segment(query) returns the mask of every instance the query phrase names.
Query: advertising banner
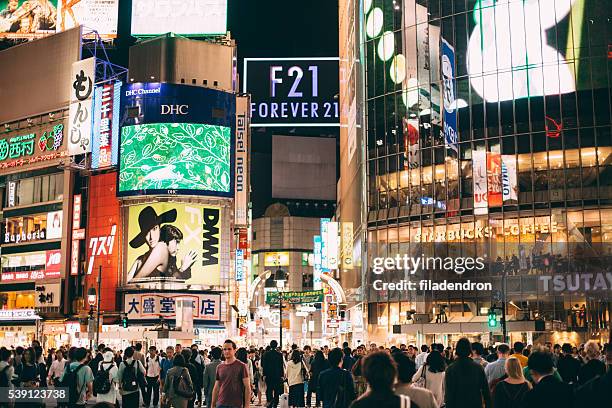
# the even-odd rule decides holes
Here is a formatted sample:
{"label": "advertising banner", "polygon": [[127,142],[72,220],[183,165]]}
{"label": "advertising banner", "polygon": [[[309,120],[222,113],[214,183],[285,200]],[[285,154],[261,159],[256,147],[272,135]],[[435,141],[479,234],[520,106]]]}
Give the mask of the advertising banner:
{"label": "advertising banner", "polygon": [[243,92],[251,94],[251,127],[298,126],[339,126],[339,104],[337,98],[339,91],[339,63],[337,57],[323,58],[315,57],[311,58],[244,58],[244,75]]}
{"label": "advertising banner", "polygon": [[1,282],[26,281],[33,281],[51,278],[60,278],[61,255],[61,251],[59,250],[53,250],[14,254],[3,255],[1,263]]}
{"label": "advertising banner", "polygon": [[132,0],[132,16],[131,35],[136,36],[155,36],[169,32],[190,37],[212,35],[225,35],[227,27],[227,0],[193,0],[189,1],[177,0],[170,1],[166,0]]}
{"label": "advertising banner", "polygon": [[3,242],[5,244],[13,244],[26,243],[49,239],[57,239],[61,238],[62,220],[62,211],[55,211],[44,214],[35,214],[26,216],[12,217],[5,218],[5,224]]}
{"label": "advertising banner", "polygon": [[472,163],[473,183],[474,205],[475,213],[480,214],[484,214],[488,212],[488,203],[487,194],[488,190],[487,185],[487,160],[486,151],[478,150],[472,150]]}
{"label": "advertising banner", "polygon": [[244,281],[245,278],[244,273],[244,251],[240,249],[236,249],[235,254],[235,264],[236,282],[240,282]]}
{"label": "advertising banner", "polygon": [[502,161],[500,153],[488,152],[487,155],[487,193],[488,205],[491,207],[497,207],[502,205]]}
{"label": "advertising banner", "polygon": [[289,266],[289,252],[268,252],[264,254],[264,266]]}
{"label": "advertising banner", "polygon": [[221,209],[217,207],[173,202],[157,202],[153,203],[131,206],[128,211],[127,283],[158,281],[174,281],[200,285],[220,285],[219,247],[221,222]]}
{"label": "advertising banner", "polygon": [[92,34],[87,35],[88,31],[95,30],[102,39],[112,39],[117,37],[118,15],[118,10],[119,0],[58,0],[57,27],[57,31],[63,31],[81,25],[85,26],[83,30],[86,38],[91,38],[96,37]]}
{"label": "advertising banner", "polygon": [[322,218],[320,221],[321,243],[321,264],[323,273],[329,271],[328,252],[328,225],[331,219],[327,218]]}
{"label": "advertising banner", "polygon": [[404,149],[404,168],[408,170],[411,169],[417,169],[421,166],[419,150],[420,146],[420,141],[419,124],[417,119],[412,119],[404,118],[403,121]]}
{"label": "advertising banner", "polygon": [[157,123],[122,127],[119,163],[119,176],[118,195],[165,194],[187,194],[230,196],[234,193],[232,189],[231,146],[231,128],[212,125],[177,123]]}
{"label": "advertising banner", "polygon": [[457,120],[456,103],[455,65],[455,53],[454,49],[446,40],[442,39],[442,64],[443,86],[444,95],[443,100],[443,104],[444,110],[443,115],[444,125],[443,129],[446,148],[458,152]]}
{"label": "advertising banner", "polygon": [[235,154],[235,178],[234,187],[235,191],[234,200],[234,224],[237,226],[245,226],[248,224],[249,182],[249,127],[248,123],[249,119],[249,111],[248,113],[249,100],[248,96],[238,96],[236,104],[236,131]]}
{"label": "advertising banner", "polygon": [[322,272],[322,241],[320,235],[316,235],[314,238],[314,247],[313,253],[314,257],[313,274],[313,287],[316,291],[322,289],[322,282],[321,278]]}
{"label": "advertising banner", "polygon": [[339,242],[338,238],[339,228],[338,222],[329,222],[327,225],[327,233],[325,238],[326,242],[328,268],[331,269],[338,269],[339,261]]}
{"label": "advertising banner", "polygon": [[[27,131],[22,129],[15,131],[9,132],[4,135],[0,136],[0,170],[4,170],[13,168],[18,169],[29,165],[61,158],[66,156],[65,145],[64,141],[65,137],[65,126],[62,122],[35,127]],[[15,182],[8,185],[9,201],[9,207],[14,206],[15,200]]]}
{"label": "advertising banner", "polygon": [[30,39],[37,38],[55,33],[57,24],[57,6],[58,0],[40,0],[36,1],[28,0],[0,0],[0,38],[19,39]]}
{"label": "advertising banner", "polygon": [[200,294],[191,292],[189,293],[136,293],[124,295],[124,311],[130,320],[157,319],[161,317],[168,319],[176,318],[177,314],[177,307],[180,301],[192,300],[193,320],[219,321],[221,318],[221,295],[217,294]]}
{"label": "advertising banner", "polygon": [[35,299],[35,308],[48,307],[59,307],[61,299],[61,283],[44,283],[35,287],[36,292]]}
{"label": "advertising banner", "polygon": [[74,62],[72,66],[72,72],[70,84],[70,101],[68,131],[68,154],[72,156],[91,152],[91,144],[93,120],[93,98],[95,78],[95,71],[96,59],[94,57]]}
{"label": "advertising banner", "polygon": [[514,155],[501,155],[502,163],[502,177],[503,199],[504,202],[509,201],[518,201],[518,189],[517,178],[516,159]]}
{"label": "advertising banner", "polygon": [[[282,302],[289,304],[297,304],[318,303],[323,302],[323,297],[324,295],[323,290],[313,290],[309,291],[282,291]],[[279,292],[274,291],[270,291],[266,293],[266,304],[273,305],[279,303]]]}
{"label": "advertising banner", "polygon": [[342,247],[341,262],[343,270],[353,269],[353,222],[342,222],[341,225],[342,231],[341,235],[342,239]]}
{"label": "advertising banner", "polygon": [[152,82],[150,83],[134,83],[126,84],[122,89],[122,104],[124,108],[121,121],[122,125],[134,125],[150,123],[198,123],[230,127],[235,127],[236,98],[235,94],[214,89],[188,85]]}
{"label": "advertising banner", "polygon": [[96,87],[94,95],[94,118],[92,148],[92,168],[96,169],[109,167],[117,164],[118,156],[119,122],[121,90],[122,82],[104,83],[106,84]]}

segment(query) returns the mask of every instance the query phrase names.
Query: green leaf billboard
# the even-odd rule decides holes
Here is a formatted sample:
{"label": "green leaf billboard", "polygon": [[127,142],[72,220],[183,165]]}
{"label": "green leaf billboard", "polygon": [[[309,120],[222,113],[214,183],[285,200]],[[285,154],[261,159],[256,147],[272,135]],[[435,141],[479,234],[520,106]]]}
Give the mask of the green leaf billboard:
{"label": "green leaf billboard", "polygon": [[120,149],[118,195],[151,194],[178,194],[217,195],[228,196],[232,195],[231,184],[231,131],[230,127],[202,124],[180,123],[156,123],[122,127]]}

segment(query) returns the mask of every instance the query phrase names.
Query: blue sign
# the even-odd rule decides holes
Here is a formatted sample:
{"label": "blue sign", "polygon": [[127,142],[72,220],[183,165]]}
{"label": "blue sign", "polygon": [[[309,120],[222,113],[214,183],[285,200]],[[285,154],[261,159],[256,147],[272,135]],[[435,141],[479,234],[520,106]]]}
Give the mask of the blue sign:
{"label": "blue sign", "polygon": [[162,83],[133,83],[125,86],[122,93],[122,126],[157,123],[191,123],[223,126],[235,128],[235,95],[227,92],[190,85]]}
{"label": "blue sign", "polygon": [[240,282],[244,280],[244,254],[242,249],[236,249],[235,256],[235,260],[236,282]]}
{"label": "blue sign", "polygon": [[443,117],[443,129],[446,148],[458,152],[457,117],[456,87],[455,82],[455,55],[454,48],[442,38],[442,66],[444,98],[443,101],[444,108]]}

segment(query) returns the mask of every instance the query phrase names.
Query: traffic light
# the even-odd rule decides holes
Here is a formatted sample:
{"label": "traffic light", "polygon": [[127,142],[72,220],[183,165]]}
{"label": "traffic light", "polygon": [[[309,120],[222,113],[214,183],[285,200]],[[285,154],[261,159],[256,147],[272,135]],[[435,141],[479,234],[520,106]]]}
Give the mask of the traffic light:
{"label": "traffic light", "polygon": [[490,328],[494,328],[498,326],[498,320],[496,311],[494,308],[490,308],[488,314],[488,327]]}
{"label": "traffic light", "polygon": [[121,320],[122,326],[124,328],[128,328],[129,324],[129,321],[127,315],[124,315],[122,318],[122,322]]}

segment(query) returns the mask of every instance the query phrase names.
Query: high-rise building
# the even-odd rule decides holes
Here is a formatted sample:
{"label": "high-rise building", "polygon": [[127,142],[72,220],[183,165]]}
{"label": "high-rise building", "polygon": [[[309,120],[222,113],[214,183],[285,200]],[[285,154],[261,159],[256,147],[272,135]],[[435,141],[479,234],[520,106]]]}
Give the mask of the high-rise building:
{"label": "high-rise building", "polygon": [[[509,340],[565,342],[577,343],[587,338],[606,340],[612,296],[609,265],[612,236],[612,191],[610,187],[611,133],[608,2],[600,0],[528,1],[350,1],[340,1],[340,34],[355,43],[340,59],[349,65],[343,71],[349,85],[356,84],[355,91],[340,93],[341,112],[359,112],[363,106],[365,120],[364,155],[356,164],[366,167],[361,185],[368,198],[362,201],[367,225],[367,265],[361,290],[367,309],[367,330],[371,341],[450,342],[462,334],[486,342],[501,339],[501,329],[487,330],[488,310],[502,308]],[[484,268],[465,272],[439,267],[419,268],[414,276],[408,268],[397,268],[378,276],[371,271],[375,258],[394,257],[398,254],[414,257],[482,257]],[[408,290],[382,289],[376,279],[397,282],[404,280],[490,284],[480,291],[468,285],[455,290],[431,290],[430,286]],[[350,120],[342,130],[348,153],[340,155],[341,187],[352,165]],[[365,93],[361,99],[359,81],[350,79],[359,61],[364,63]],[[339,214],[343,220],[346,195],[339,193]]]}

